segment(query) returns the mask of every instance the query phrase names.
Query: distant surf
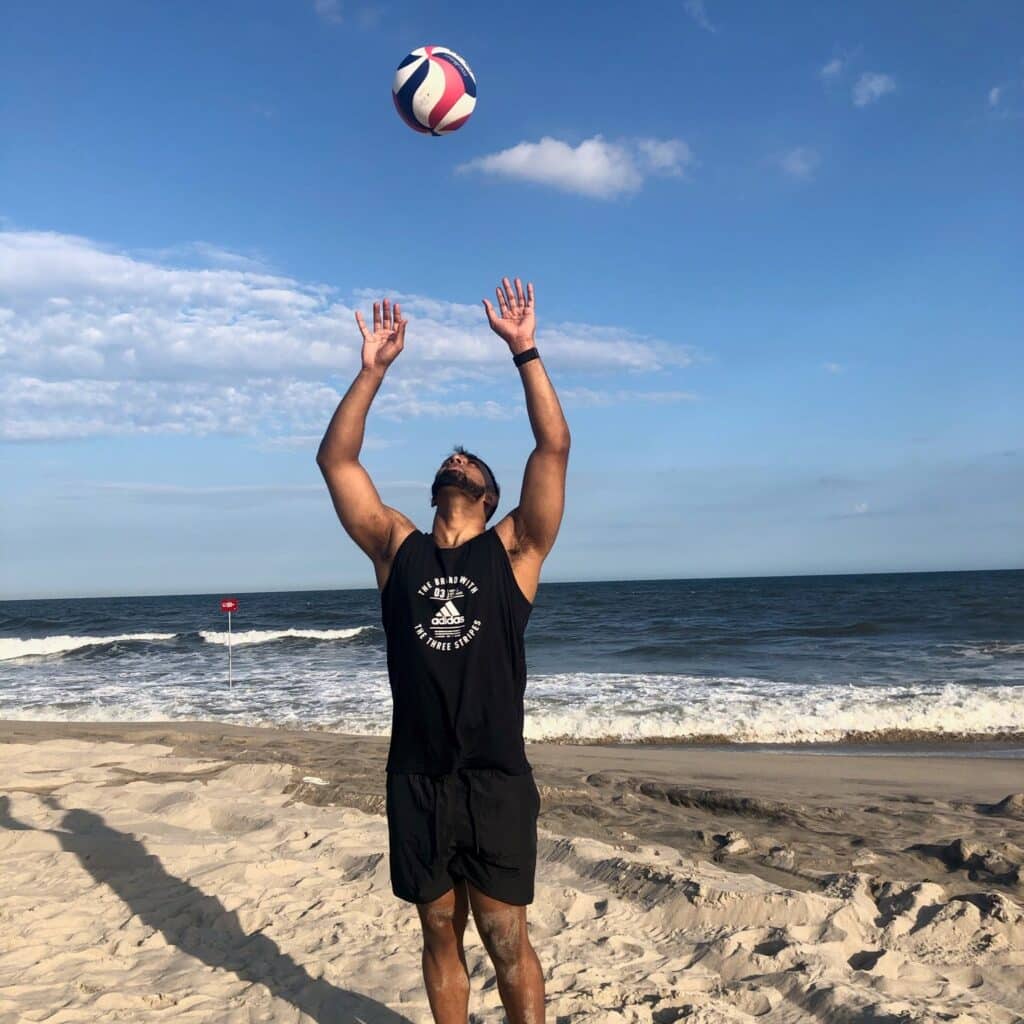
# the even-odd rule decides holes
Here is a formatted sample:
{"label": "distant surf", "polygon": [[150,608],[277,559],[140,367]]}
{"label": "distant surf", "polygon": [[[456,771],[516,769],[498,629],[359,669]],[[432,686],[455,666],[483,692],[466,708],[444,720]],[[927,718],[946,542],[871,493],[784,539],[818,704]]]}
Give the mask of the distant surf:
{"label": "distant surf", "polygon": [[0,661],[4,661],[30,657],[42,657],[63,654],[86,647],[97,647],[129,642],[149,642],[173,639],[177,634],[171,633],[135,633],[110,636],[82,636],[56,635],[25,639],[15,638],[0,638]]}
{"label": "distant surf", "polygon": [[[233,632],[231,636],[231,644],[262,644],[290,638],[329,641],[350,639],[376,627],[370,626],[362,626],[346,629],[299,629],[293,628],[282,630],[250,630]],[[227,645],[229,641],[229,632],[200,631],[199,635],[208,643]]]}
{"label": "distant surf", "polygon": [[[0,638],[0,662],[31,657],[44,657],[66,654],[89,647],[112,647],[119,644],[153,642],[171,640],[181,635],[176,633],[134,633],[109,636],[82,636],[56,635],[25,639],[17,638]],[[248,630],[232,631],[231,645],[261,644],[286,639],[304,639],[326,641],[347,640],[378,627],[370,625],[345,629],[324,630],[306,629],[264,630]],[[227,646],[229,642],[229,632],[198,631],[197,635],[205,642]]]}
{"label": "distant surf", "polygon": [[[1024,571],[758,579],[634,581],[540,585],[526,636],[525,736],[528,742],[648,744],[873,744],[892,749],[907,743],[1020,742],[1024,729]],[[216,595],[0,602],[0,718],[93,721],[207,720],[387,737],[392,708],[378,592],[366,590],[241,594],[232,625],[232,679],[228,686],[227,622]]]}

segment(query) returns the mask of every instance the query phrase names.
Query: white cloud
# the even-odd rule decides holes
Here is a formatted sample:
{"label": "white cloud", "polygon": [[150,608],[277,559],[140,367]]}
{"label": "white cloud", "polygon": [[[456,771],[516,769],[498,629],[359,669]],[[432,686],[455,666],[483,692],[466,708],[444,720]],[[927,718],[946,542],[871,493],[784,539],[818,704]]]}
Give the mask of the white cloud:
{"label": "white cloud", "polygon": [[859,502],[854,505],[853,510],[853,514],[858,515],[863,515],[867,513],[869,509],[869,504],[866,502]]}
{"label": "white cloud", "polygon": [[4,409],[0,425],[0,440],[36,441],[139,434],[205,435],[248,435],[257,429],[292,428],[309,424],[317,412],[325,426],[342,395],[333,388],[312,382],[254,378],[227,385],[204,381],[142,381],[81,379],[52,381],[33,376],[7,375],[0,377],[0,405]]}
{"label": "white cloud", "polygon": [[989,91],[988,98],[989,106],[996,107],[999,103],[1002,90],[1001,87],[994,87]]}
{"label": "white cloud", "polygon": [[826,81],[830,81],[836,79],[844,71],[845,63],[843,59],[837,57],[827,62],[819,71],[819,76]]}
{"label": "white cloud", "polygon": [[705,6],[705,0],[685,0],[684,4],[684,8],[686,12],[696,24],[705,30],[713,33],[717,31],[716,27],[712,25],[708,17]]}
{"label": "white cloud", "polygon": [[651,172],[673,176],[681,176],[684,170],[693,160],[690,148],[684,141],[676,139],[664,140],[642,138],[636,140],[635,144],[640,154],[640,160]]}
{"label": "white cloud", "polygon": [[256,254],[245,254],[234,251],[203,241],[194,241],[160,249],[139,251],[135,255],[161,263],[175,263],[181,266],[200,268],[222,268],[263,272],[272,272],[266,257]]}
{"label": "white cloud", "polygon": [[784,174],[794,180],[805,181],[812,179],[820,161],[820,157],[815,149],[805,146],[798,146],[778,156],[778,164]]}
{"label": "white cloud", "polygon": [[[359,292],[345,302],[331,288],[260,270],[172,266],[101,246],[87,239],[58,233],[0,231],[0,439],[30,441],[151,433],[193,435],[225,434],[291,438],[319,437],[359,365],[361,343],[352,313],[358,304],[367,316],[371,293]],[[488,329],[482,307],[393,292],[411,321],[405,349],[377,396],[373,413],[390,419],[463,416],[498,420],[524,415],[520,385],[507,374],[508,349]],[[689,365],[697,357],[692,349],[619,329],[582,324],[544,322],[537,339],[552,372],[652,372]],[[337,388],[324,381],[336,374],[342,380]],[[482,386],[492,392],[486,401],[478,398]]]}
{"label": "white cloud", "polygon": [[[261,439],[256,446],[257,450],[275,452],[283,452],[307,449],[313,451],[318,447],[323,435],[322,431],[318,433],[281,435]],[[401,445],[405,442],[400,439],[385,439],[368,435],[364,435],[362,451],[381,450]]]}
{"label": "white cloud", "polygon": [[608,143],[600,134],[574,147],[559,139],[544,137],[538,142],[522,142],[508,149],[468,161],[457,168],[459,172],[477,171],[503,178],[528,181],[591,197],[607,199],[622,194],[639,190],[648,175],[680,176],[693,159],[689,146],[680,139],[659,140],[647,138]]}
{"label": "white cloud", "polygon": [[895,90],[896,86],[894,78],[890,75],[877,72],[865,72],[859,78],[853,88],[852,95],[854,106],[863,107],[876,102],[885,95]]}
{"label": "white cloud", "polygon": [[827,362],[823,364],[823,368],[830,374],[838,374],[844,372],[845,368],[843,365],[836,362]]}
{"label": "white cloud", "polygon": [[324,20],[331,23],[339,23],[342,21],[340,0],[314,0],[314,9],[317,15]]}

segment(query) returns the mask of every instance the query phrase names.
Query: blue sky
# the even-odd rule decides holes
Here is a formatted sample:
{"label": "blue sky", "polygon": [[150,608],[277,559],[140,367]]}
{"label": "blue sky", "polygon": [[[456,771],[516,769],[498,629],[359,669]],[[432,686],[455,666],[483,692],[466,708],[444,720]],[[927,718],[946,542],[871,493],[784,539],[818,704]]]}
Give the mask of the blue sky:
{"label": "blue sky", "polygon": [[[536,282],[540,346],[573,432],[566,515],[542,579],[559,580],[1024,567],[1024,523],[1024,315],[1024,9],[1018,4],[653,2],[628,11],[621,5],[454,5],[313,0],[101,5],[16,1],[5,5],[0,46],[0,441],[4,487],[2,597],[373,587],[372,567],[338,524],[313,457],[321,435],[360,362],[353,312],[381,293],[403,297],[410,322],[406,345],[370,413],[363,459],[384,499],[430,530],[429,480],[454,443],[481,452],[503,484],[502,516],[515,504],[531,438],[519,377],[502,342],[488,333],[480,302],[504,273]],[[478,77],[479,103],[468,125],[448,137],[422,137],[400,123],[388,95],[394,67],[412,47],[444,44],[466,57]]]}

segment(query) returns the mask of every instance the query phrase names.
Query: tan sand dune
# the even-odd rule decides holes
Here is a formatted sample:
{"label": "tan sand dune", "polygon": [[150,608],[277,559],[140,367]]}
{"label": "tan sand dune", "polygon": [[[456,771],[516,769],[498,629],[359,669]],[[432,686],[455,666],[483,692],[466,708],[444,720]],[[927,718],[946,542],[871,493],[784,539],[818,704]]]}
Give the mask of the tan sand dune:
{"label": "tan sand dune", "polygon": [[[389,891],[385,818],[354,807],[298,804],[291,766],[177,756],[164,744],[62,739],[0,746],[0,1022],[180,1021],[185,1022],[431,1022],[420,970],[421,940],[416,912]],[[536,902],[529,909],[532,939],[546,971],[548,1022],[564,1022],[907,1021],[1008,1024],[1024,1020],[1024,911],[1002,890],[953,893],[933,881],[883,882],[866,871],[835,871],[813,891],[785,886],[681,853],[671,846],[563,836],[545,829],[542,810]],[[470,919],[466,945],[471,974],[471,1022],[504,1022],[492,969]],[[298,788],[322,787],[318,777]]]}

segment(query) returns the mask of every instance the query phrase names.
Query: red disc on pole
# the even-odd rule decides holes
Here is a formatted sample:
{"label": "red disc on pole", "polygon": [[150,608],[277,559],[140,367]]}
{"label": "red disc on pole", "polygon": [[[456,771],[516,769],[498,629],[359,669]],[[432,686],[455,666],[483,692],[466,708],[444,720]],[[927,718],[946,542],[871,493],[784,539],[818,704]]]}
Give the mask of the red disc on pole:
{"label": "red disc on pole", "polygon": [[220,603],[220,608],[222,612],[233,612],[238,610],[238,604],[237,600],[232,598],[233,599],[222,599]]}

